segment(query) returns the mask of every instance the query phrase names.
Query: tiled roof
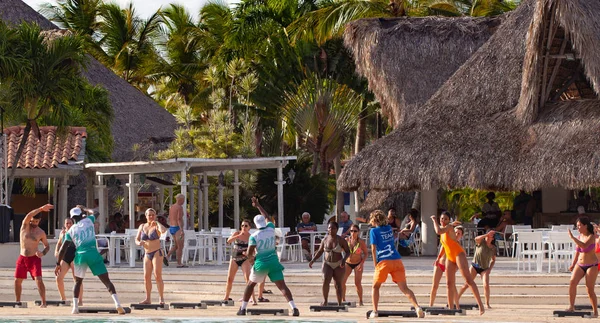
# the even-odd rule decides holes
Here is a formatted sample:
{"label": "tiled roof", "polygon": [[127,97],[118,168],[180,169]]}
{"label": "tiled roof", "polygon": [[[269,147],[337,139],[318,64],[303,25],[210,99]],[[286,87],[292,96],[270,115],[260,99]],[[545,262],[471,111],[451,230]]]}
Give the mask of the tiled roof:
{"label": "tiled roof", "polygon": [[[59,165],[67,165],[79,162],[83,162],[85,154],[85,139],[87,135],[85,127],[71,127],[67,129],[65,135],[57,135],[57,128],[52,126],[44,126],[40,128],[41,140],[37,138],[33,131],[29,132],[28,140],[18,163],[18,168],[39,169],[46,169],[55,168]],[[23,135],[24,130],[24,126],[15,126],[4,129],[4,132],[7,136],[8,167],[11,167],[14,163],[17,151]]]}

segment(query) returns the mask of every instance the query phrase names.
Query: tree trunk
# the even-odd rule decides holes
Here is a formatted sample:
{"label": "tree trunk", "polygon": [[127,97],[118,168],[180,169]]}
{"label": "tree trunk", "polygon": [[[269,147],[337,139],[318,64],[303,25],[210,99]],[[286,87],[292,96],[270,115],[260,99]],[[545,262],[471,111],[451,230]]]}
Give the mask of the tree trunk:
{"label": "tree trunk", "polygon": [[[336,188],[336,221],[338,221],[338,218],[340,214],[344,211],[344,192],[341,191]],[[336,182],[337,183],[340,174],[342,169],[341,161],[340,156],[339,156],[334,159],[334,166]]]}
{"label": "tree trunk", "polygon": [[232,125],[235,125],[235,119],[234,119],[232,103],[233,89],[235,78],[232,77],[232,81],[230,87],[229,107],[229,111],[230,121]]}
{"label": "tree trunk", "polygon": [[30,124],[35,121],[29,119],[24,129],[23,135],[16,154],[13,165],[10,165],[11,169],[6,190],[6,201],[7,205],[11,205],[12,190],[14,183],[16,172],[20,158],[27,143],[28,137],[31,130],[32,125]]}
{"label": "tree trunk", "polygon": [[362,108],[359,115],[359,120],[358,120],[355,144],[354,154],[358,154],[365,146],[366,142],[366,119],[367,113],[366,108],[367,104],[365,99],[363,99]]}

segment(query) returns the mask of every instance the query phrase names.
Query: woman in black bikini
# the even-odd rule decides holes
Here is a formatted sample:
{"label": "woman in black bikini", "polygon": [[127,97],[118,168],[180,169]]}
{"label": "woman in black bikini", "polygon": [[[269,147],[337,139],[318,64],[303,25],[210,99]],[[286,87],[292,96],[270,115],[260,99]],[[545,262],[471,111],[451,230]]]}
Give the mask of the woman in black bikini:
{"label": "woman in black bikini", "polygon": [[166,233],[168,229],[157,221],[157,215],[155,209],[149,208],[144,212],[148,223],[140,224],[135,241],[136,245],[143,246],[145,253],[143,264],[144,264],[144,277],[146,297],[140,304],[151,304],[152,276],[153,270],[159,295],[159,304],[164,304],[164,283],[162,277],[162,270],[164,253],[159,239],[162,234]]}
{"label": "woman in black bikini", "polygon": [[[64,279],[70,267],[73,275],[73,279],[75,279],[74,270],[74,265],[73,261],[75,256],[76,250],[75,245],[70,245],[63,259],[60,263],[61,269],[59,275],[56,276],[56,281],[58,290],[62,301],[67,301],[64,286]],[[58,259],[58,254],[64,241],[65,233],[70,229],[73,224],[73,220],[70,218],[66,218],[64,222],[64,226],[59,235],[55,251],[55,258]],[[83,291],[83,284],[79,296],[78,305],[81,306],[83,305],[82,301]]]}
{"label": "woman in black bikini", "polygon": [[[229,296],[231,292],[233,282],[238,269],[241,267],[246,283],[248,282],[249,277],[252,265],[250,263],[247,259],[246,253],[250,236],[250,220],[243,220],[241,224],[241,230],[235,232],[227,239],[227,243],[229,244],[233,243],[232,255],[229,266],[227,279],[226,290],[224,300],[231,300]],[[253,293],[253,304],[256,304],[256,299]]]}
{"label": "woman in black bikini", "polygon": [[364,306],[363,299],[362,276],[363,275],[364,263],[367,257],[368,251],[365,241],[359,238],[359,226],[355,224],[352,224],[349,230],[350,234],[346,239],[350,253],[346,262],[346,266],[344,280],[342,284],[342,300],[346,302],[346,282],[354,269],[355,277],[354,281],[357,291],[360,306]]}
{"label": "woman in black bikini", "polygon": [[597,298],[594,289],[598,273],[598,260],[595,253],[595,235],[593,226],[588,218],[579,218],[576,225],[580,234],[579,239],[574,237],[570,229],[568,232],[569,236],[576,245],[576,251],[573,262],[569,269],[572,273],[569,289],[569,295],[570,307],[565,311],[574,312],[574,305],[577,292],[577,286],[580,280],[585,276],[587,290],[593,310],[593,317],[598,317]]}
{"label": "woman in black bikini", "polygon": [[335,285],[338,305],[342,305],[343,289],[345,270],[344,265],[350,252],[347,242],[344,239],[337,235],[338,227],[337,222],[331,222],[328,226],[327,235],[322,241],[318,250],[315,254],[312,260],[308,264],[310,268],[319,257],[324,254],[323,264],[322,266],[323,280],[322,291],[324,299],[322,305],[327,307],[328,301],[328,296],[330,287],[330,283],[333,277]]}

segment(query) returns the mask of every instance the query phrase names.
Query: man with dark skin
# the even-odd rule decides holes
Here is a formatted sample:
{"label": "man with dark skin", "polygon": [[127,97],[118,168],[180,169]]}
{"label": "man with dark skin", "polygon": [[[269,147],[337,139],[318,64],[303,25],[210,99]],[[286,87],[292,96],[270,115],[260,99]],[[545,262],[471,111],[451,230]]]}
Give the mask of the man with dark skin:
{"label": "man with dark skin", "polygon": [[[23,220],[20,231],[20,254],[16,262],[14,290],[15,290],[16,303],[21,301],[22,281],[27,278],[28,271],[31,276],[36,282],[41,299],[41,308],[47,308],[45,290],[45,286],[42,279],[41,258],[47,254],[50,249],[45,232],[38,226],[41,218],[39,212],[47,212],[53,208],[52,204],[47,204],[39,208],[30,211]],[[40,241],[44,245],[44,249],[40,252],[38,248]]]}
{"label": "man with dark skin", "polygon": [[169,228],[170,233],[174,240],[173,248],[170,249],[167,255],[164,259],[169,259],[174,251],[176,251],[177,268],[182,268],[187,267],[182,262],[182,255],[184,240],[183,206],[185,199],[184,194],[178,194],[176,197],[176,203],[171,206],[169,210],[169,214],[168,218]]}
{"label": "man with dark skin", "polygon": [[[348,245],[345,239],[337,235],[338,225],[335,221],[328,224],[328,234],[321,243],[319,249],[312,260],[308,264],[310,268],[319,257],[324,253],[324,259],[322,267],[323,279],[322,291],[323,295],[323,301],[322,306],[327,306],[328,302],[328,298],[331,280],[334,280],[338,305],[342,306],[344,275],[345,277],[345,267],[346,260],[350,252]],[[342,250],[344,254],[342,256]]]}

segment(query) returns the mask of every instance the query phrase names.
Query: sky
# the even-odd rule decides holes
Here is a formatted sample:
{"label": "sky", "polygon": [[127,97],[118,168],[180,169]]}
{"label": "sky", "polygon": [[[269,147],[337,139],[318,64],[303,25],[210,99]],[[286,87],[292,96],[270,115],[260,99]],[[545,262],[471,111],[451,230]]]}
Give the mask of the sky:
{"label": "sky", "polygon": [[[148,17],[162,6],[165,7],[172,3],[177,3],[185,5],[192,14],[193,17],[197,17],[199,10],[208,0],[130,0],[132,1],[136,10],[141,17]],[[40,5],[47,2],[56,3],[56,0],[25,0],[23,1],[36,10],[39,10]],[[111,0],[118,3],[124,8],[131,1],[129,0]],[[230,3],[234,1],[231,0],[226,0]]]}

